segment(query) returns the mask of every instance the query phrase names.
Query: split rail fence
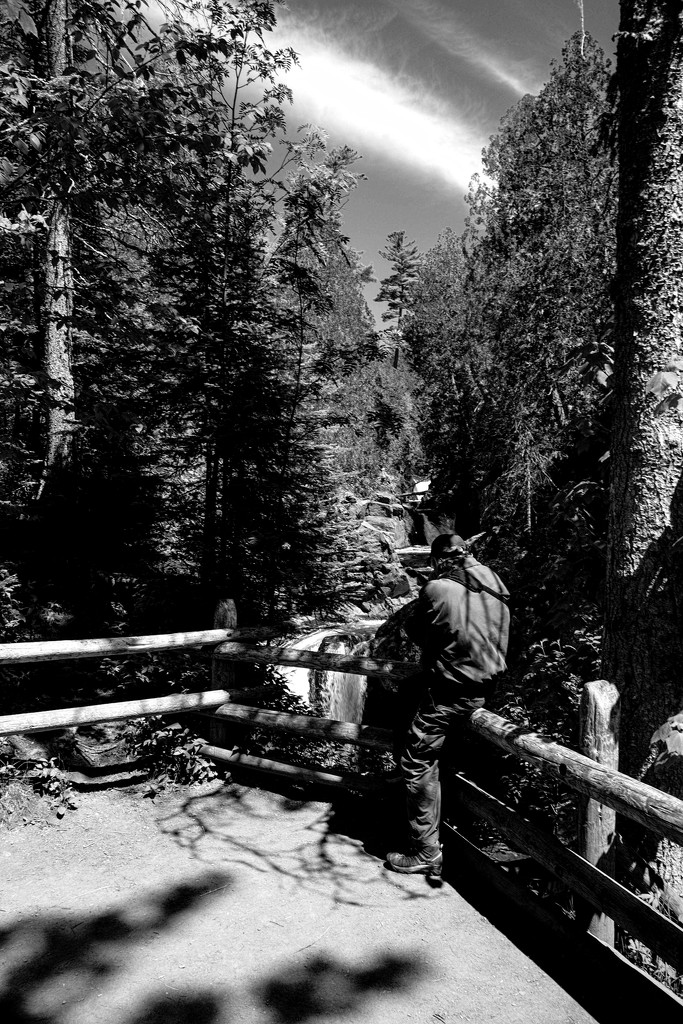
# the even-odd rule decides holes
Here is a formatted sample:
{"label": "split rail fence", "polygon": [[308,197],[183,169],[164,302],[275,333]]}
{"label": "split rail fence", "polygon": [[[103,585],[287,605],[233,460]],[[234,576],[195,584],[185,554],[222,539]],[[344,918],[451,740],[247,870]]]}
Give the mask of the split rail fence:
{"label": "split rail fence", "polygon": [[[615,922],[679,973],[683,975],[683,928],[621,885],[613,876],[617,813],[674,842],[683,845],[683,802],[616,770],[618,702],[615,688],[603,680],[585,686],[582,710],[582,754],[483,709],[473,713],[467,727],[482,740],[535,765],[579,794],[581,811],[578,853],[460,774],[453,779],[460,805],[489,822],[517,849],[523,851],[574,892],[591,908],[590,933],[604,943],[613,944]],[[263,646],[263,641],[276,639],[272,630],[231,628],[155,636],[0,645],[0,667],[72,659],[126,656],[155,652],[212,649],[213,689],[204,692],[0,717],[0,737],[20,733],[34,733],[154,715],[201,713],[218,736],[222,725],[265,728],[315,740],[326,740],[381,751],[392,749],[390,731],[369,726],[255,708],[246,702],[264,688],[242,689],[219,685],[234,678],[233,665],[241,662],[344,672],[395,680],[408,679],[419,670],[414,663],[299,650],[278,646]],[[353,772],[335,774],[253,757],[208,741],[201,752],[215,761],[317,784],[361,788],[382,782]],[[497,885],[519,887],[490,861],[485,869]],[[446,828],[462,846],[469,844],[452,825]]]}

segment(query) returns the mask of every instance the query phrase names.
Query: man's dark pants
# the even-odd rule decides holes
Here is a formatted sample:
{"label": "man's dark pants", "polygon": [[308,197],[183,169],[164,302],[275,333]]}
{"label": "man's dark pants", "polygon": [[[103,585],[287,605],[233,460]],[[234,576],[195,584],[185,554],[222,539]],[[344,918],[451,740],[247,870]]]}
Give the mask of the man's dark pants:
{"label": "man's dark pants", "polygon": [[[439,829],[441,809],[441,789],[439,775],[439,763],[446,739],[458,731],[472,712],[484,706],[486,697],[472,695],[485,692],[483,687],[461,686],[432,679],[424,679],[421,688],[422,697],[416,713],[410,715],[407,736],[403,729],[397,738],[401,748],[400,767],[405,782],[410,845],[417,851],[436,852],[439,848]],[[405,726],[407,712],[415,712],[414,701],[411,709],[409,699],[403,699],[403,722]]]}

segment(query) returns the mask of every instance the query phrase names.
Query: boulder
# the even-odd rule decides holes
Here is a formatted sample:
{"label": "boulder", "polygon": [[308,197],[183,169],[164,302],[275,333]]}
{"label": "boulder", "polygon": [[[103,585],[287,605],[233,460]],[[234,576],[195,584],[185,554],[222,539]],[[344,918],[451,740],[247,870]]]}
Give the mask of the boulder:
{"label": "boulder", "polygon": [[408,567],[423,570],[430,571],[430,550],[429,546],[423,545],[399,548],[396,552],[397,557],[400,563],[404,568]]}
{"label": "boulder", "polygon": [[422,581],[411,571],[406,572],[398,556],[398,549],[408,547],[413,529],[413,521],[409,513],[392,493],[380,491],[368,498],[357,498],[352,495],[343,495],[342,499],[346,504],[349,528],[344,537],[344,549],[339,560],[344,582],[340,588],[340,594],[346,602],[355,602],[362,612],[382,617],[390,615],[415,596]]}
{"label": "boulder", "polygon": [[411,593],[411,586],[408,577],[404,571],[398,567],[394,566],[380,578],[380,587],[387,597],[394,598],[402,597]]}
{"label": "boulder", "polygon": [[391,518],[393,514],[392,506],[376,501],[369,501],[366,506],[365,511],[368,516],[378,516],[384,518],[384,519]]}
{"label": "boulder", "polygon": [[387,518],[371,515],[362,520],[364,524],[368,524],[378,530],[390,537],[394,547],[404,547],[408,545],[408,532],[403,519]]}
{"label": "boulder", "polygon": [[455,532],[454,518],[440,514],[432,515],[428,512],[424,512],[417,509],[407,509],[406,514],[410,522],[409,530],[410,536],[410,545],[431,545],[432,541],[440,534],[450,532]]}

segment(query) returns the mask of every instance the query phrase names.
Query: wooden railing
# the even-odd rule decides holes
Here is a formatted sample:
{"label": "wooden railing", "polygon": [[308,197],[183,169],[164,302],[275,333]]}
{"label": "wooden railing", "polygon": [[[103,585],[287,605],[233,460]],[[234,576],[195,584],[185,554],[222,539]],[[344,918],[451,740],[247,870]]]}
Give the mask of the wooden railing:
{"label": "wooden railing", "polygon": [[[621,885],[612,875],[616,812],[683,846],[683,801],[621,773],[613,765],[616,746],[599,742],[600,715],[606,706],[613,726],[618,704],[608,683],[587,684],[582,721],[586,748],[606,756],[586,756],[484,709],[472,713],[468,726],[472,733],[509,754],[531,762],[578,793],[583,805],[579,853],[570,849],[460,773],[453,782],[461,805],[487,821],[516,848],[525,852],[593,908],[592,932],[610,942],[614,921],[679,972],[683,974],[683,928]],[[325,740],[383,751],[391,749],[391,732],[380,728],[256,708],[245,702],[254,691],[228,687],[198,693],[0,717],[0,737],[152,715],[198,712],[214,725],[266,728],[317,741]],[[420,669],[411,663],[254,645],[274,636],[270,630],[226,629],[181,634],[30,644],[0,645],[0,666],[57,660],[210,648],[217,668],[213,678],[221,678],[221,666],[242,662],[333,670],[394,680],[412,677]],[[351,771],[339,773],[304,768],[240,753],[214,742],[204,743],[202,752],[215,761],[319,784],[361,788],[374,787],[382,781]]]}

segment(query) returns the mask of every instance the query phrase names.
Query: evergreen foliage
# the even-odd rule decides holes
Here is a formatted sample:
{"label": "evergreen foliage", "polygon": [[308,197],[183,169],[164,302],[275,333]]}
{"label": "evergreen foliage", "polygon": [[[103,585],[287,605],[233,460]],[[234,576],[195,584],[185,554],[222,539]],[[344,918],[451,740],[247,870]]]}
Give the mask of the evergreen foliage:
{"label": "evergreen foliage", "polygon": [[423,438],[440,506],[454,514],[460,533],[489,532],[489,557],[501,559],[519,603],[547,629],[571,637],[575,629],[593,628],[604,570],[606,494],[605,482],[611,364],[611,285],[614,268],[615,171],[606,131],[611,115],[607,97],[608,67],[598,44],[578,34],[568,43],[537,98],[528,96],[509,111],[484,155],[486,178],[474,183],[470,196],[471,217],[461,238],[446,231],[424,261],[405,333],[413,364],[424,380],[422,399],[428,406]]}
{"label": "evergreen foliage", "polygon": [[[336,530],[329,517],[337,470],[326,446],[325,431],[339,366],[353,366],[371,343],[370,317],[361,295],[363,273],[341,230],[341,207],[357,183],[352,150],[328,152],[323,134],[315,130],[288,140],[284,109],[291,95],[281,79],[297,59],[291,50],[274,50],[266,44],[278,5],[245,0],[194,10],[169,5],[161,25],[143,6],[77,5],[61,23],[69,63],[60,77],[50,76],[45,57],[51,43],[39,13],[22,2],[6,8],[1,95],[3,126],[0,256],[6,273],[0,295],[7,327],[2,355],[1,474],[5,495],[0,524],[7,564],[7,609],[15,608],[22,587],[35,609],[24,635],[206,626],[216,595],[239,592],[243,618],[326,605],[335,600],[334,561],[322,556]],[[56,391],[45,367],[45,273],[52,257],[45,245],[56,203],[68,204],[67,245],[61,257],[74,278],[63,367],[75,382],[68,459],[50,472],[50,487],[42,492]]]}
{"label": "evergreen foliage", "polygon": [[406,242],[405,231],[395,231],[388,235],[386,248],[378,253],[391,264],[392,272],[388,277],[381,280],[381,286],[375,301],[387,303],[388,309],[382,313],[382,321],[387,322],[395,322],[396,328],[400,330],[405,312],[409,306],[413,290],[418,278],[421,257],[414,241]]}
{"label": "evergreen foliage", "polygon": [[[344,492],[409,491],[416,476],[431,475],[436,513],[454,514],[463,535],[487,530],[487,558],[502,570],[516,596],[516,629],[519,673],[537,679],[547,649],[574,679],[595,660],[595,629],[603,567],[610,387],[615,168],[609,149],[608,67],[592,40],[571,39],[539,97],[527,97],[507,114],[485,154],[485,177],[471,188],[469,222],[461,237],[447,230],[424,257],[402,231],[391,232],[382,253],[393,269],[379,288],[387,331],[377,334],[361,291],[372,275],[344,235],[342,208],[360,181],[351,149],[329,150],[321,130],[287,134],[285,76],[297,57],[266,45],[278,5],[247,1],[203,7],[203,20],[172,7],[161,26],[133,5],[122,20],[106,2],[74,9],[67,29],[71,64],[59,80],[44,73],[42,26],[25,3],[12,6],[3,39],[0,251],[5,344],[0,355],[1,611],[6,639],[206,627],[217,596],[238,596],[241,622],[334,609],[345,589]],[[68,459],[38,498],[47,460],[54,386],[44,368],[48,226],[57,200],[67,207],[73,295],[68,320],[75,425]]]}

